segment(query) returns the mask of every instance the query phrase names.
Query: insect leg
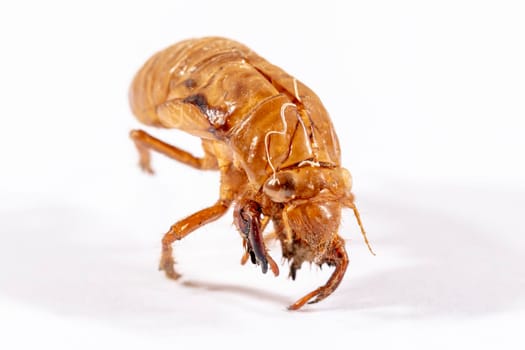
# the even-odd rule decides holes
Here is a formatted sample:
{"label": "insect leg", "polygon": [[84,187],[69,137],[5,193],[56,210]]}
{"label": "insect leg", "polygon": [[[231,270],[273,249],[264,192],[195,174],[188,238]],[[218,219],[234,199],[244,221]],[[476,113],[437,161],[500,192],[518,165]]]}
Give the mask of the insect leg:
{"label": "insect leg", "polygon": [[229,209],[230,201],[221,199],[212,206],[201,210],[183,219],[172,225],[170,229],[164,236],[162,240],[162,252],[159,270],[164,270],[167,277],[174,279],[181,277],[174,269],[174,262],[172,248],[172,243],[183,238],[196,229],[218,219]]}
{"label": "insect leg", "polygon": [[324,262],[330,265],[335,265],[335,269],[331,276],[325,285],[320,287],[304,296],[288,307],[289,310],[297,310],[307,303],[311,304],[316,303],[324,299],[334,292],[342,280],[348,265],[349,260],[344,245],[344,240],[337,235],[332,244],[332,247]]}
{"label": "insect leg", "polygon": [[138,150],[140,158],[139,163],[141,169],[153,175],[153,170],[150,165],[150,150],[153,150],[185,164],[201,170],[214,169],[218,169],[216,158],[204,147],[205,154],[204,157],[200,158],[194,156],[188,152],[172,145],[166,143],[150,135],[142,130],[132,130],[130,133],[130,137],[134,142]]}
{"label": "insect leg", "polygon": [[[269,222],[270,217],[269,216],[265,216],[261,221],[261,226],[260,230],[261,234],[264,233],[265,230]],[[265,244],[274,239],[277,239],[275,232],[273,232],[268,234],[263,237]],[[246,250],[241,259],[241,265],[245,265],[245,264],[250,256],[248,249],[246,249]],[[248,248],[245,240],[245,248],[247,248]]]}
{"label": "insect leg", "polygon": [[262,233],[263,233],[263,228],[261,224],[261,208],[257,202],[250,200],[246,200],[239,202],[234,211],[234,222],[244,239],[244,245],[246,249],[246,253],[240,262],[244,264],[249,256],[251,257],[251,261],[255,264],[261,264],[262,272],[266,273],[269,265],[275,276],[278,276],[279,272],[278,266],[267,252]]}

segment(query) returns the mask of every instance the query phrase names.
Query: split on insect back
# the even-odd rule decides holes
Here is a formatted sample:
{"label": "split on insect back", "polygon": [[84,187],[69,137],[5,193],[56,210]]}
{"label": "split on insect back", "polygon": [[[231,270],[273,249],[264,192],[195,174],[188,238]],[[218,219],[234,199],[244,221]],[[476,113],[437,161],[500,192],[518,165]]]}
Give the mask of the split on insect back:
{"label": "split on insect back", "polygon": [[[287,107],[293,107],[298,108],[295,104],[288,102],[282,105],[280,111],[280,115],[283,129],[280,131],[271,130],[266,133],[264,141],[265,147],[266,157],[268,164],[272,170],[272,176],[270,180],[269,179],[270,183],[278,183],[278,179],[276,177],[276,171],[275,167],[272,162],[270,153],[269,148],[269,138],[272,134],[285,135],[288,129],[288,126],[286,122],[285,116],[285,112]],[[301,123],[305,132],[304,128],[304,124]],[[299,118],[297,119],[300,121],[302,120]]]}
{"label": "split on insect back", "polygon": [[241,237],[244,250],[241,260],[242,265],[249,261],[260,266],[264,274],[270,269],[277,277],[279,268],[268,252],[263,235],[268,223],[272,221],[275,238],[280,242],[283,257],[290,263],[289,275],[293,280],[304,262],[333,266],[334,270],[327,283],[305,295],[288,307],[294,311],[309,303],[317,303],[333,293],[340,284],[349,263],[344,241],[338,233],[343,207],[353,210],[365,241],[373,255],[351,192],[352,181],[350,173],[341,166],[339,142],[328,114],[318,97],[305,85],[238,42],[218,37],[185,40],[157,53],[148,60],[135,76],[130,91],[131,108],[138,120],[149,126],[178,129],[201,138],[204,155],[198,158],[186,151],[156,138],[141,130],[133,130],[130,135],[139,152],[141,169],[153,174],[150,162],[150,151],[156,151],[199,170],[218,170],[221,176],[219,197],[216,203],[175,223],[163,237],[160,267],[169,278],[176,279],[181,275],[175,270],[172,244],[200,227],[221,217],[234,205],[234,223]]}

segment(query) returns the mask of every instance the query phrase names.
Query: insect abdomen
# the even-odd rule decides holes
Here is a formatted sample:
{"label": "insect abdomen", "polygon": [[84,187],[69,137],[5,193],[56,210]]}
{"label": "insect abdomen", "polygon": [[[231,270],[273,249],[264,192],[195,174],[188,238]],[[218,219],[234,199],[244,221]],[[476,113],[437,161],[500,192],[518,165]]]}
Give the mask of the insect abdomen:
{"label": "insect abdomen", "polygon": [[168,101],[179,100],[183,103],[196,105],[209,122],[209,127],[226,130],[234,125],[252,108],[262,99],[278,94],[274,86],[245,60],[245,54],[250,50],[240,44],[223,38],[203,38],[183,41],[157,53],[147,61],[134,78],[130,91],[130,102],[133,112],[141,122],[148,125],[170,127],[170,123],[165,121],[159,113],[159,107]]}
{"label": "insect abdomen", "polygon": [[[203,38],[184,41],[159,52],[149,59],[136,76],[131,87],[130,100],[133,111],[139,120],[148,125],[177,128],[202,138],[224,141],[229,145],[246,171],[251,182],[260,183],[275,169],[299,165],[304,162],[338,167],[340,159],[339,145],[329,117],[317,96],[308,88],[279,68],[272,65],[242,44],[224,38]],[[293,106],[282,111],[284,105]]]}

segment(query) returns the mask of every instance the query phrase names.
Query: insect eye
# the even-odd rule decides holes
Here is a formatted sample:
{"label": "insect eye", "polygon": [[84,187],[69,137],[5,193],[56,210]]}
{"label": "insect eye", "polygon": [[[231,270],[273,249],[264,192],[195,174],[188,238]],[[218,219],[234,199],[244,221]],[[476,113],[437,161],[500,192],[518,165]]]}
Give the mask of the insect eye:
{"label": "insect eye", "polygon": [[284,172],[286,173],[278,173],[275,177],[271,177],[263,186],[263,192],[271,198],[275,202],[281,203],[286,202],[294,198],[296,193],[296,188],[295,181],[292,174]]}

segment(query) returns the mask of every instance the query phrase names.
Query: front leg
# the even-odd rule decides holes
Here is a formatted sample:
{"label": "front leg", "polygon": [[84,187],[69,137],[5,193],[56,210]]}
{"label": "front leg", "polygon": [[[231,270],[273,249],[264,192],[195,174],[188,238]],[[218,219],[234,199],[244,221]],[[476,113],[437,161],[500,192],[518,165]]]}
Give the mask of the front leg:
{"label": "front leg", "polygon": [[330,266],[335,265],[335,269],[331,276],[325,285],[320,287],[304,296],[288,307],[289,310],[297,310],[307,303],[310,304],[316,303],[324,299],[336,290],[342,280],[348,265],[349,260],[346,252],[343,239],[338,236],[337,235],[332,244],[331,248],[327,253],[322,263],[326,263]]}
{"label": "front leg", "polygon": [[257,202],[250,200],[243,200],[238,203],[234,212],[234,222],[244,239],[244,244],[246,251],[241,263],[244,264],[247,260],[249,255],[253,264],[260,264],[263,273],[267,273],[268,265],[276,277],[279,273],[278,266],[267,252],[262,233],[263,232],[266,221],[261,226],[261,208]]}

